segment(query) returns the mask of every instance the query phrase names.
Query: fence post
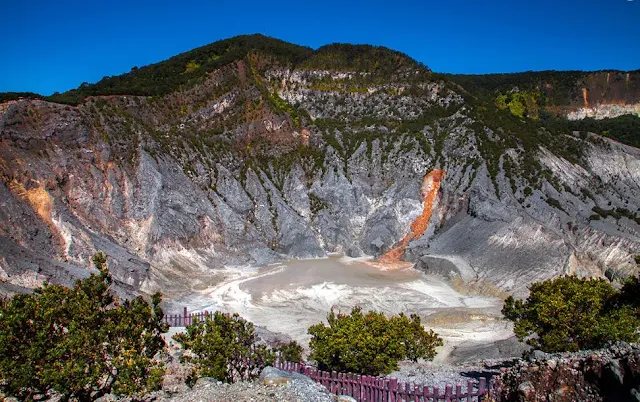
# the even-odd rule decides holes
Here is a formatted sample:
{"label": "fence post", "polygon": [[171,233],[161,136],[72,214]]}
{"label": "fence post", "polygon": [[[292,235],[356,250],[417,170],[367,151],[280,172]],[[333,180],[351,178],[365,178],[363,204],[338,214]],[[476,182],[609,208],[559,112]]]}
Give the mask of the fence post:
{"label": "fence post", "polygon": [[424,385],[426,386],[423,386],[423,398],[425,402],[427,402],[429,397],[432,395],[429,393],[428,386]]}
{"label": "fence post", "polygon": [[479,397],[487,393],[486,382],[486,378],[482,377],[481,377],[479,381],[479,390],[478,395]]}
{"label": "fence post", "polygon": [[368,399],[366,400],[370,401],[374,401],[375,395],[374,381],[375,381],[374,377],[370,376],[367,376],[367,382],[369,391],[367,397]]}
{"label": "fence post", "polygon": [[450,402],[451,400],[452,389],[452,385],[451,384],[447,384],[445,388],[445,400],[446,402]]}
{"label": "fence post", "polygon": [[376,399],[376,378],[372,376],[369,376],[368,378],[370,386],[370,400],[373,401],[378,402]]}
{"label": "fence post", "polygon": [[372,386],[373,394],[372,399],[377,402],[380,400],[380,396],[379,383],[380,382],[379,378],[375,377],[372,377]]}
{"label": "fence post", "polygon": [[368,401],[370,400],[369,396],[368,377],[369,376],[364,375],[361,377],[362,389],[362,396],[363,394],[362,400],[364,401]]}
{"label": "fence post", "polygon": [[383,391],[382,390],[383,397],[383,401],[388,402],[389,400],[389,380],[385,378],[382,383]]}
{"label": "fence post", "polygon": [[339,391],[340,378],[340,374],[337,372],[333,371],[332,375],[333,381],[333,393],[337,395]]}
{"label": "fence post", "polygon": [[372,400],[378,402],[379,400],[379,389],[378,385],[379,383],[379,379],[375,377],[371,377],[372,393]]}
{"label": "fence post", "polygon": [[434,387],[433,390],[433,397],[435,400],[440,399],[439,388],[440,387]]}
{"label": "fence post", "polygon": [[390,381],[387,379],[383,379],[382,384],[382,400],[386,402],[388,402],[390,398],[389,393],[390,395],[389,389],[389,385]]}
{"label": "fence post", "polygon": [[396,377],[391,377],[389,387],[389,401],[392,402],[396,402],[396,398],[395,394],[397,389],[398,383],[398,381]]}
{"label": "fence post", "polygon": [[467,385],[467,402],[471,402],[472,401],[473,387],[473,382],[472,380],[468,380]]}
{"label": "fence post", "polygon": [[184,312],[184,316],[183,314],[184,320],[184,326],[187,326],[187,307],[185,306],[183,310]]}

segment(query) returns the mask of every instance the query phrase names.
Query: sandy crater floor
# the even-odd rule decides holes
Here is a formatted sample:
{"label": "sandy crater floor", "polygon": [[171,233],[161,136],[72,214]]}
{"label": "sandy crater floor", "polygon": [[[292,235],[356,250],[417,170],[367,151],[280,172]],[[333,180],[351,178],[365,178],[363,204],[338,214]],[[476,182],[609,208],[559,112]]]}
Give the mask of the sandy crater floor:
{"label": "sandy crater floor", "polygon": [[332,308],[348,313],[353,306],[359,305],[365,310],[378,310],[388,314],[415,313],[421,317],[426,327],[434,329],[444,340],[445,344],[439,352],[436,361],[447,361],[451,351],[457,346],[470,347],[486,345],[508,338],[513,335],[510,324],[501,319],[500,311],[502,300],[490,297],[461,294],[440,278],[429,276],[411,268],[383,270],[361,259],[352,259],[336,256],[324,259],[300,260],[258,268],[244,267],[227,268],[221,271],[217,270],[217,276],[222,279],[215,284],[192,293],[181,300],[196,310],[236,312],[258,325],[263,326],[272,331],[286,333],[296,340],[306,345],[309,339],[306,331],[309,326],[326,320],[326,314]]}

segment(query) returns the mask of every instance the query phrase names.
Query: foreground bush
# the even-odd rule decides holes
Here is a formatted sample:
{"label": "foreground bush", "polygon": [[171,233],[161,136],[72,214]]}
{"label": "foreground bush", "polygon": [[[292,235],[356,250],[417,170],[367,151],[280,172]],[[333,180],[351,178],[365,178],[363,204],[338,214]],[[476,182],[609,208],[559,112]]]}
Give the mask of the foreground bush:
{"label": "foreground bush", "polygon": [[436,355],[435,348],[442,345],[442,340],[431,330],[427,331],[422,327],[419,316],[412,314],[409,318],[403,314],[388,319],[383,313],[371,311],[363,315],[361,308],[357,307],[352,309],[351,315],[341,314],[336,315],[332,309],[328,316],[328,327],[320,323],[309,328],[308,332],[312,337],[310,344],[311,353],[310,358],[316,361],[319,369],[370,375],[387,374],[398,368],[398,360],[409,359],[416,361],[420,358],[431,359]]}
{"label": "foreground bush", "polygon": [[91,400],[110,392],[127,395],[142,394],[160,387],[164,373],[163,366],[153,358],[165,348],[161,333],[166,331],[166,327],[162,322],[163,313],[159,306],[161,299],[160,294],[153,295],[152,306],[140,297],[118,305],[116,300],[109,292],[111,277],[106,267],[106,257],[99,252],[92,260],[101,273],[76,282],[73,288],[46,284],[31,294],[20,294],[0,303],[0,390],[6,394],[29,400],[39,394],[55,391],[61,393],[64,400],[72,397],[81,400]]}
{"label": "foreground bush", "polygon": [[195,319],[193,324],[186,327],[186,333],[181,333],[174,335],[173,339],[180,343],[183,348],[190,352],[182,357],[180,361],[194,364],[195,369],[188,382],[193,384],[198,377],[212,377],[225,382],[233,382],[252,379],[258,376],[262,368],[272,364],[276,356],[275,352],[264,345],[258,345],[254,325],[237,314],[227,315],[220,312],[215,312],[212,317],[207,317],[202,321]]}
{"label": "foreground bush", "polygon": [[546,352],[576,351],[583,349],[603,348],[609,342],[618,341],[637,342],[639,338],[640,319],[638,300],[638,278],[631,278],[626,282],[621,291],[616,290],[606,279],[586,279],[573,276],[566,276],[530,285],[530,294],[526,301],[516,300],[511,296],[506,299],[502,311],[505,317],[515,323],[514,330],[517,337],[531,345]]}

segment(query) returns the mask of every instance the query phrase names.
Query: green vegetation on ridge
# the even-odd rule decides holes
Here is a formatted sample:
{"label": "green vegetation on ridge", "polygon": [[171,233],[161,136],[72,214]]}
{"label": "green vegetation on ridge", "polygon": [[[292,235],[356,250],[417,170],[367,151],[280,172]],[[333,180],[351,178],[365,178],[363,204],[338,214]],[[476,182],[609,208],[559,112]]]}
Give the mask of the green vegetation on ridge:
{"label": "green vegetation on ridge", "polygon": [[581,71],[542,71],[538,72],[528,71],[529,72],[513,73],[469,75],[463,74],[442,74],[443,78],[453,81],[470,93],[486,101],[493,101],[497,94],[507,94],[515,88],[526,91],[542,91],[543,96],[540,100],[543,106],[557,105],[561,106],[568,105],[575,101],[580,94],[575,90],[579,83],[590,73]]}
{"label": "green vegetation on ridge", "polygon": [[135,95],[154,96],[167,94],[182,87],[187,87],[202,81],[206,74],[243,58],[253,51],[258,51],[273,57],[279,62],[285,64],[297,63],[313,51],[309,48],[295,45],[276,39],[256,34],[238,36],[209,44],[175,56],[167,60],[139,68],[135,67],[128,73],[118,76],[106,77],[94,84],[83,84],[79,88],[60,94],[54,94],[46,99],[56,102],[78,104],[87,96],[108,95]]}
{"label": "green vegetation on ridge", "polygon": [[426,69],[426,67],[403,53],[379,46],[346,44],[342,43],[335,43],[321,47],[301,63],[298,67],[304,69],[345,71],[366,72],[378,75],[387,76],[400,70],[405,69],[416,69],[421,68]]}

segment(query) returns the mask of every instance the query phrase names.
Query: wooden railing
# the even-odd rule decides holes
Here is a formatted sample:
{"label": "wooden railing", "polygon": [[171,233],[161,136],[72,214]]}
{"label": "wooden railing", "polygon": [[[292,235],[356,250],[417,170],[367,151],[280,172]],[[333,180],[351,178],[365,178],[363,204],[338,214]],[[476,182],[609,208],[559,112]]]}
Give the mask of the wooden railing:
{"label": "wooden railing", "polygon": [[[323,371],[319,370],[314,367],[300,363],[284,362],[273,363],[276,368],[286,371],[300,373],[325,386],[331,393],[350,396],[361,402],[400,402],[405,401],[409,402],[448,401],[480,401],[482,396],[489,393],[486,378],[479,378],[479,381],[468,380],[466,386],[460,384],[454,385],[449,384],[442,390],[438,387],[431,387],[409,383],[401,383],[395,378],[380,377]],[[183,314],[165,315],[163,319],[170,327],[180,327],[192,324],[195,318],[202,320],[213,314],[206,311],[199,313],[188,314],[187,308],[184,306]]]}
{"label": "wooden railing", "polygon": [[455,386],[448,384],[443,391],[438,387],[432,387],[400,382],[395,378],[378,377],[345,373],[329,372],[318,370],[314,367],[300,363],[282,362],[275,362],[275,367],[285,371],[301,373],[326,387],[331,393],[350,396],[358,401],[375,402],[393,402],[410,401],[414,402],[441,401],[480,401],[482,396],[489,393],[486,378],[480,378],[479,381],[468,380],[465,389],[459,384]]}
{"label": "wooden railing", "polygon": [[171,327],[181,327],[190,325],[194,322],[194,318],[196,318],[200,321],[203,321],[207,316],[211,316],[213,314],[206,311],[199,313],[194,313],[188,314],[187,306],[183,308],[183,314],[165,315],[164,314],[163,321]]}

